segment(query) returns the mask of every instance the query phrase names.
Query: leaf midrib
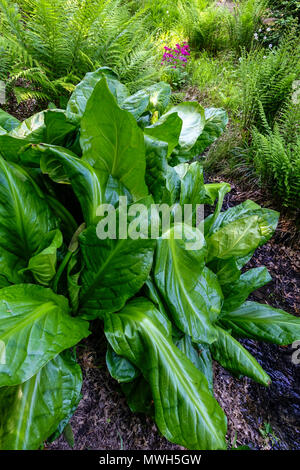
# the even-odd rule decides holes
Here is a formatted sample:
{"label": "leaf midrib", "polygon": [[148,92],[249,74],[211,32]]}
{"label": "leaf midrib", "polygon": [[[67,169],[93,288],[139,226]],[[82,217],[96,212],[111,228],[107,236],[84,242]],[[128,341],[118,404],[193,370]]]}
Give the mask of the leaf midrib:
{"label": "leaf midrib", "polygon": [[[107,267],[110,262],[116,255],[119,252],[126,240],[126,239],[122,240],[118,239],[118,242],[116,247],[111,252],[95,275],[95,279],[82,296],[80,304],[82,308],[89,299],[90,294],[95,290],[103,273]],[[88,246],[90,245],[86,245],[86,249]]]}
{"label": "leaf midrib", "polygon": [[[188,395],[191,402],[198,411],[202,417],[207,426],[210,431],[216,438],[219,442],[219,436],[215,433],[215,429],[212,423],[208,414],[203,412],[203,408],[196,399],[196,394],[193,393],[191,387],[187,386],[187,383],[183,379],[176,366],[174,368],[174,362],[178,362],[177,357],[173,350],[172,346],[169,348],[166,347],[165,340],[161,332],[150,320],[143,318],[141,324],[146,324],[145,331],[150,338],[151,343],[153,340],[159,344],[159,350],[163,351],[166,362],[169,364],[169,368],[172,372],[177,378],[177,380],[185,391],[186,395]],[[199,391],[197,391],[198,396],[200,396],[204,405],[204,401]],[[149,333],[151,330],[155,332],[151,337]],[[170,358],[174,359],[173,363]],[[170,356],[170,350],[172,354]],[[150,326],[147,328],[148,324]],[[215,398],[211,397],[213,400]],[[199,374],[201,374],[199,370]]]}
{"label": "leaf midrib", "polygon": [[[45,315],[49,314],[51,310],[58,308],[59,307],[52,302],[53,301],[49,301],[41,305],[37,305],[32,314],[26,315],[24,319],[22,319],[9,329],[5,333],[0,336],[1,340],[8,338],[17,334],[21,330],[25,329],[29,324],[34,324],[38,318],[40,318]],[[13,313],[14,311],[11,307],[11,310],[8,303],[6,301],[8,309],[10,309]],[[18,317],[18,315],[15,316]]]}

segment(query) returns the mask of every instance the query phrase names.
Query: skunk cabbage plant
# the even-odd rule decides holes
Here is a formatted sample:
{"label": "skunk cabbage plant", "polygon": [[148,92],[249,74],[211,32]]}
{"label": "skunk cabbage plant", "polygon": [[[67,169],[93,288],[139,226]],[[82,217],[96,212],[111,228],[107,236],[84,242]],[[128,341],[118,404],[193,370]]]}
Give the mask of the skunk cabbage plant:
{"label": "skunk cabbage plant", "polygon": [[[68,423],[79,402],[82,378],[74,347],[90,334],[88,323],[101,318],[107,342],[107,366],[112,376],[120,383],[131,410],[150,414],[166,439],[190,449],[226,449],[226,417],[214,396],[212,363],[213,359],[237,376],[247,376],[267,387],[271,379],[255,359],[239,342],[239,338],[252,338],[285,346],[300,338],[300,319],[268,305],[247,301],[248,294],[272,280],[266,268],[245,269],[256,249],[268,241],[276,229],[279,213],[248,201],[222,212],[223,199],[231,187],[225,183],[205,184],[200,161],[190,162],[220,136],[227,124],[226,111],[214,108],[204,109],[199,103],[191,102],[170,106],[170,86],[164,83],[157,83],[131,96],[111,70],[103,68],[87,75],[74,91],[65,110],[47,109],[21,122],[1,110],[0,117],[0,449],[38,449],[47,440],[58,436]],[[168,227],[163,227],[161,211],[157,211],[159,230],[155,237],[148,235],[153,227],[153,218],[135,216],[133,208],[137,207],[171,207]],[[128,218],[115,228],[113,216],[107,223],[107,212],[122,217],[121,205],[125,197],[128,202]],[[115,230],[112,236],[99,236],[99,226],[111,223]],[[124,231],[133,234],[133,228],[146,222],[148,227],[137,236],[124,236]],[[204,204],[214,206],[207,218],[197,216]],[[179,220],[178,215],[186,207],[191,208],[189,221]]]}

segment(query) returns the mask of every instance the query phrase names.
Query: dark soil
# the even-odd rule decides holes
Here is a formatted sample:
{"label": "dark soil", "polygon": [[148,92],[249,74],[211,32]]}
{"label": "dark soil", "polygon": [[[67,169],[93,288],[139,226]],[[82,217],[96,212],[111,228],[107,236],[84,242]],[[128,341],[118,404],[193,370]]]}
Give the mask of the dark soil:
{"label": "dark soil", "polygon": [[[247,445],[254,449],[300,449],[300,380],[299,367],[292,363],[292,354],[294,350],[290,347],[282,347],[246,340],[242,343],[256,358],[270,375],[272,383],[268,389],[247,378],[239,380],[233,377],[219,365],[215,363],[215,395],[227,415],[228,421],[228,444]],[[131,413],[126,403],[118,384],[110,377],[105,365],[105,339],[102,334],[98,342],[95,335],[81,344],[78,350],[84,376],[83,397],[71,421],[75,439],[75,449],[140,449],[144,450],[173,449],[183,449],[162,438],[151,418]],[[288,218],[282,217],[276,234],[268,244],[258,249],[248,266],[253,267],[264,265],[268,268],[273,278],[272,282],[252,295],[253,300],[275,306],[296,315],[300,315],[300,285],[299,281],[300,261],[295,245],[297,235],[293,225]],[[232,191],[225,198],[223,210],[250,198],[261,204],[265,196],[259,191],[246,189],[241,191],[232,183]],[[61,437],[56,441],[47,447],[53,449],[69,449],[68,443]],[[271,426],[273,434],[263,433],[266,423]]]}
{"label": "dark soil", "polygon": [[[28,99],[18,104],[15,94],[11,91],[7,91],[6,103],[1,105],[0,108],[7,112],[21,121],[22,121],[30,117],[37,112],[41,111],[47,107],[47,103],[39,100],[33,99]],[[29,87],[29,83],[19,78],[15,85],[17,86],[21,86],[25,88]]]}

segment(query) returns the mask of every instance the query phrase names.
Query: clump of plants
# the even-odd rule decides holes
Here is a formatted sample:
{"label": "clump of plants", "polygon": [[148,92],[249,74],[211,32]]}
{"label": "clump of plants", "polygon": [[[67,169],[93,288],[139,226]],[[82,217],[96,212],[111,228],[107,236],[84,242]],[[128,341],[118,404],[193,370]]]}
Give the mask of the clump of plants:
{"label": "clump of plants", "polygon": [[[0,117],[0,352],[0,449],[37,449],[45,440],[57,437],[67,425],[79,402],[82,378],[73,347],[89,334],[89,322],[101,318],[108,345],[106,361],[111,375],[120,383],[132,410],[147,413],[154,418],[161,433],[171,441],[192,449],[226,449],[226,416],[214,397],[212,358],[239,377],[246,375],[267,387],[270,383],[270,377],[237,339],[247,337],[286,346],[300,337],[300,319],[270,306],[247,301],[248,294],[272,280],[266,268],[245,269],[255,250],[269,240],[276,228],[279,214],[249,200],[222,212],[223,197],[231,190],[227,183],[205,184],[200,162],[188,163],[221,135],[228,120],[225,110],[213,108],[205,109],[197,102],[187,102],[169,107],[171,87],[162,82],[141,90],[132,96],[110,69],[100,69],[87,75],[76,88],[65,109],[48,109],[21,123],[2,111]],[[170,221],[166,229],[158,210],[158,236],[150,236],[154,220],[141,219],[136,211],[136,205],[147,208],[155,204],[171,206]],[[125,196],[130,206],[123,236],[118,225],[115,237],[99,236],[99,228],[112,225]],[[199,204],[216,204],[211,216],[198,220]],[[187,205],[190,210],[188,220],[179,220],[178,214]],[[105,203],[106,213],[99,210]]]}
{"label": "clump of plants", "polygon": [[188,74],[185,69],[187,64],[190,57],[190,48],[187,42],[183,42],[182,44],[177,43],[174,48],[166,46],[164,46],[164,53],[162,58],[161,65],[167,68],[167,74],[169,79],[171,83],[174,88],[182,88],[186,83],[188,78]]}
{"label": "clump of plants", "polygon": [[300,72],[300,47],[299,42],[293,35],[285,37],[279,48],[269,48],[269,51],[252,49],[249,53],[242,54],[239,72],[242,90],[242,128],[249,129],[255,125],[259,130],[264,129],[265,125],[263,114],[269,126],[272,126],[284,107],[290,100],[294,92],[295,81],[298,80]]}
{"label": "clump of plants", "polygon": [[250,155],[256,171],[262,183],[268,185],[276,198],[280,199],[284,205],[300,209],[300,132],[299,128],[300,116],[300,104],[295,102],[291,102],[276,120],[273,127],[270,127],[265,120],[266,125],[264,131],[259,132],[255,126],[252,132],[252,142]]}

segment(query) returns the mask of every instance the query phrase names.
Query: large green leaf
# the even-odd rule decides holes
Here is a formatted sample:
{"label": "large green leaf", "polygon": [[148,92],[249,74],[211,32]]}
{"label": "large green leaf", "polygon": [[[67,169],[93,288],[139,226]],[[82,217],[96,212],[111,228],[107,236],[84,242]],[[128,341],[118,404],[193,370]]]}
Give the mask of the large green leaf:
{"label": "large green leaf", "polygon": [[[225,183],[218,183],[220,184],[213,189],[218,191],[217,192],[217,198],[218,198],[214,213],[210,216],[205,219],[204,224],[204,230],[205,236],[209,235],[213,232],[215,224],[219,217],[222,207],[225,195],[229,192],[231,188],[229,184]],[[210,191],[209,193],[209,197],[212,197],[212,199],[214,199],[214,195],[213,198],[212,195]],[[205,191],[207,191],[207,186],[210,186],[206,184]]]}
{"label": "large green leaf", "polygon": [[93,92],[97,84],[105,77],[107,81],[109,89],[120,105],[129,95],[127,88],[119,82],[116,74],[110,69],[106,67],[101,67],[95,71],[87,73],[84,78],[76,87],[69,100],[66,110],[68,114],[73,113],[82,116],[85,111],[87,103]]}
{"label": "large green leaf", "polygon": [[136,119],[140,118],[147,110],[151,117],[151,112],[156,111],[163,112],[167,106],[169,102],[171,95],[171,88],[169,84],[162,82],[156,83],[148,87],[142,89],[130,96],[126,96],[121,93],[122,99],[114,93],[108,80],[109,88],[116,98],[118,103],[122,109],[126,110],[132,114]]}
{"label": "large green leaf", "polygon": [[0,136],[0,154],[7,160],[17,162],[21,162],[25,165],[32,166],[39,166],[39,160],[36,161],[28,151],[24,157],[22,154],[28,144],[37,144],[42,142],[51,144],[64,145],[68,135],[74,133],[78,124],[70,118],[67,118],[63,110],[54,109],[40,112],[34,115],[22,122],[16,127],[6,134]]}
{"label": "large green leaf", "polygon": [[[242,203],[236,206],[229,208],[225,211],[216,213],[216,211],[212,214],[206,218],[205,226],[209,228],[209,234],[213,233],[217,231],[221,228],[230,223],[238,220],[243,217],[247,215],[251,215],[255,211],[261,209],[259,205],[254,202],[250,200],[247,200]],[[209,184],[205,186],[207,190],[210,193],[216,189],[215,184]],[[220,186],[219,187],[217,196],[218,195],[223,185],[228,183],[220,183],[216,185]],[[208,231],[206,228],[206,234]],[[211,198],[214,199],[214,197]]]}
{"label": "large green leaf", "polygon": [[180,164],[174,167],[174,169],[178,175],[180,179],[180,203],[183,207],[185,204],[192,204],[194,209],[197,204],[203,204],[205,200],[206,194],[203,175],[203,166],[198,162],[194,162],[190,164],[186,163]]}
{"label": "large green leaf", "polygon": [[50,289],[31,284],[20,284],[0,289],[0,340],[5,344],[6,354],[6,364],[0,364],[0,387],[17,385],[29,379],[35,374],[50,360],[63,350],[76,344],[89,334],[88,323],[81,319],[70,317],[68,303],[65,297],[56,295]]}
{"label": "large green leaf", "polygon": [[[173,227],[158,240],[155,259],[154,274],[156,284],[168,305],[173,321],[180,330],[191,336],[193,341],[210,343],[216,339],[216,334],[212,325],[221,311],[222,299],[222,293],[215,274],[205,267],[206,246],[201,232],[185,224],[179,225]],[[195,238],[197,242],[197,250],[193,244]]]}
{"label": "large green leaf", "polygon": [[61,421],[70,418],[80,399],[80,394],[82,383],[81,369],[68,352],[64,352],[51,360],[35,375],[25,382],[19,385],[11,387],[1,387],[0,392],[0,450],[36,450],[54,432]]}
{"label": "large green leaf", "polygon": [[131,382],[125,383],[121,383],[121,388],[126,397],[127,403],[130,409],[134,413],[144,413],[151,416],[154,420],[154,409],[152,396],[151,389],[149,383],[145,379],[141,373],[138,377]]}
{"label": "large green leaf", "polygon": [[279,216],[278,212],[267,209],[259,209],[250,212],[243,217],[237,219],[227,224],[222,226],[210,236],[206,238],[208,249],[208,262],[215,258],[224,259],[228,259],[232,257],[242,257],[247,255],[270,239],[276,228]]}
{"label": "large green leaf", "polygon": [[[152,275],[150,275],[144,285],[142,291],[142,295],[144,296],[152,302],[155,306],[165,317],[170,319],[170,316],[168,311],[167,313],[167,308],[151,276]],[[179,332],[181,337],[183,332]]]}
{"label": "large green leaf", "polygon": [[262,368],[251,354],[235,339],[226,331],[222,328],[216,327],[216,331],[218,332],[218,340],[211,345],[211,349],[213,357],[216,360],[226,369],[227,369],[237,376],[243,375],[247,376],[260,383],[267,386],[271,381],[269,376]]}
{"label": "large green leaf", "polygon": [[150,99],[150,95],[146,90],[142,89],[133,95],[130,96],[124,100],[121,106],[122,108],[123,109],[129,112],[133,115],[135,119],[138,119],[147,109],[149,105]]}
{"label": "large green leaf", "polygon": [[151,136],[154,139],[168,143],[168,151],[167,156],[169,157],[174,149],[178,144],[181,132],[182,126],[182,121],[176,112],[165,115],[153,125],[144,128],[144,134]]}
{"label": "large green leaf", "polygon": [[12,284],[16,284],[24,282],[30,282],[31,278],[30,274],[24,271],[27,261],[0,247],[0,288],[8,286]]}
{"label": "large green leaf", "polygon": [[61,247],[63,240],[61,232],[57,228],[56,230],[49,232],[46,236],[43,241],[43,245],[39,253],[30,258],[28,265],[27,270],[31,271],[36,281],[37,282],[43,285],[48,286],[50,282],[56,274],[57,250]]}
{"label": "large green leaf", "polygon": [[139,128],[133,116],[128,112],[120,109],[109,90],[105,79],[103,78],[96,86],[89,100],[81,122],[81,136],[80,140],[83,152],[83,160],[88,162],[97,172],[101,180],[107,181],[110,175],[121,182],[131,194],[136,201],[149,193],[145,183],[145,175],[146,163],[144,141],[142,132]]}
{"label": "large green leaf", "polygon": [[205,114],[204,109],[199,103],[195,102],[185,102],[171,108],[168,112],[163,115],[161,119],[166,119],[167,116],[176,112],[182,121],[182,127],[179,140],[179,146],[181,151],[189,151],[195,144],[198,138],[202,132],[204,128],[205,122]]}
{"label": "large green leaf", "polygon": [[56,197],[46,194],[46,198],[47,202],[53,213],[57,218],[60,222],[60,228],[63,234],[65,243],[69,243],[71,241],[72,237],[78,226],[78,225],[71,213],[69,211]]}
{"label": "large green leaf", "polygon": [[13,266],[19,270],[27,267],[29,259],[40,251],[43,247],[44,238],[50,230],[56,228],[57,222],[54,218],[42,193],[38,187],[24,170],[14,164],[8,163],[0,157],[0,249],[1,271],[6,278],[8,283],[16,282],[16,275],[13,271]]}
{"label": "large green leaf", "polygon": [[276,309],[268,305],[248,301],[233,311],[226,313],[222,320],[222,325],[227,328],[232,330],[235,335],[239,337],[248,337],[273,343],[280,345],[288,345],[300,339],[300,319],[279,309]]}
{"label": "large green leaf", "polygon": [[108,346],[106,356],[106,364],[111,376],[120,383],[126,383],[131,382],[135,379],[140,375],[140,371],[129,361],[123,357],[116,354],[112,348],[109,343]]}
{"label": "large green leaf", "polygon": [[68,139],[70,138],[70,134],[74,139],[75,135],[74,132],[77,131],[78,125],[79,127],[80,119],[75,115],[67,115],[65,111],[60,109],[53,109],[45,111],[44,116],[45,129],[43,142],[48,143],[54,145],[59,145],[64,146],[68,144]]}
{"label": "large green leaf", "polygon": [[40,112],[20,123],[18,127],[13,128],[8,134],[0,135],[0,155],[1,155],[8,160],[17,162],[19,160],[18,153],[22,148],[29,143],[38,143],[44,140],[44,132],[45,128],[44,121],[44,112]]}
{"label": "large green leaf", "polygon": [[[206,194],[205,203],[208,204],[212,205],[214,204],[216,199],[219,195],[224,185],[227,185],[228,189],[227,193],[228,192],[229,192],[231,188],[229,184],[227,183],[221,182],[223,183],[212,183],[206,184],[204,185]],[[213,217],[214,217],[214,214],[212,214],[206,218],[208,220]]]}
{"label": "large green leaf", "polygon": [[239,279],[241,274],[240,270],[237,265],[235,258],[231,258],[227,260],[214,259],[212,262],[208,263],[208,267],[217,275],[219,284],[223,287],[224,285],[232,283]]}
{"label": "large green leaf", "polygon": [[96,214],[98,206],[104,202],[105,187],[99,179],[94,169],[86,162],[82,159],[77,158],[75,154],[65,148],[41,144],[35,147],[35,150],[40,153],[40,163],[42,172],[49,175],[56,183],[71,184],[74,192],[80,203],[85,222],[89,224],[96,221]]}
{"label": "large green leaf", "polygon": [[125,357],[139,368],[150,385],[155,407],[155,420],[160,430],[167,439],[191,449],[225,449],[226,417],[216,401],[211,395],[206,378],[179,349],[174,346],[171,335],[171,325],[152,303],[140,297],[128,303],[120,313],[105,316],[105,335],[116,353]]}
{"label": "large green leaf", "polygon": [[80,235],[80,243],[84,264],[81,277],[81,282],[82,286],[80,300],[80,312],[86,318],[90,319],[103,316],[107,312],[114,312],[120,309],[125,305],[126,301],[138,292],[145,282],[148,277],[152,264],[155,240],[140,239],[136,240],[129,237],[125,239],[113,239],[107,238],[103,240],[98,237],[96,231],[96,227],[92,225]]}
{"label": "large green leaf", "polygon": [[198,344],[194,346],[191,339],[188,335],[183,335],[182,337],[174,341],[175,344],[195,366],[199,370],[203,373],[206,378],[207,379],[210,391],[213,393],[213,369],[212,360],[210,352],[208,345],[198,343]]}
{"label": "large green leaf", "polygon": [[0,126],[8,132],[19,126],[20,122],[19,120],[8,113],[1,109],[0,110]]}
{"label": "large green leaf", "polygon": [[265,267],[259,267],[247,271],[240,276],[238,280],[227,284],[222,288],[224,296],[224,301],[222,309],[224,311],[231,311],[235,309],[245,302],[251,292],[263,286],[267,283],[271,281],[272,279],[268,271]]}
{"label": "large green leaf", "polygon": [[162,203],[167,203],[172,205],[176,200],[180,190],[180,181],[174,169],[168,165],[167,155],[168,149],[168,143],[154,139],[152,137],[145,135],[146,161],[146,165],[147,169],[146,174],[146,183],[154,199],[155,203],[159,204]]}
{"label": "large green leaf", "polygon": [[232,284],[240,278],[241,274],[241,269],[249,262],[252,257],[254,252],[250,252],[249,254],[243,257],[233,257],[225,260],[219,259],[214,259],[208,263],[208,267],[215,273],[217,274],[220,285],[226,289],[228,284]]}

